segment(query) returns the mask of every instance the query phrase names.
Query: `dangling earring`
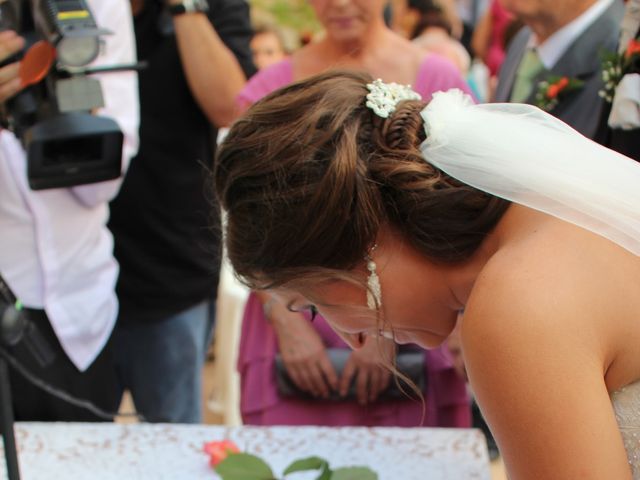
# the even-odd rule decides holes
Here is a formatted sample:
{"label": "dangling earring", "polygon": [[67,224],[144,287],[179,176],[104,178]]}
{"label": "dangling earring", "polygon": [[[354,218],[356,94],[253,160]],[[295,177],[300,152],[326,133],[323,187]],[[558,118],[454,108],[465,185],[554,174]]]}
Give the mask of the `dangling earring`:
{"label": "dangling earring", "polygon": [[367,306],[372,310],[377,310],[382,306],[380,281],[376,271],[377,266],[370,254],[376,249],[377,245],[374,245],[366,256],[365,254],[365,259],[367,262],[367,268],[369,272],[367,283]]}

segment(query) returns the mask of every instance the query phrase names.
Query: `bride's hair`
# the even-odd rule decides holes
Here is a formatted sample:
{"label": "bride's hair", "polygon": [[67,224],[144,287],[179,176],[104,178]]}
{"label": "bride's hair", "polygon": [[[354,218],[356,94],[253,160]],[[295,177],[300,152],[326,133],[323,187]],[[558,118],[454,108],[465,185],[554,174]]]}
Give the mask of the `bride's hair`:
{"label": "bride's hair", "polygon": [[365,105],[367,86],[372,80],[369,74],[350,71],[332,71],[296,83],[274,92],[255,104],[232,128],[218,151],[215,172],[216,191],[227,213],[226,246],[231,263],[240,277],[252,288],[274,287],[315,276],[350,270],[362,263],[381,226],[390,226],[432,261],[450,263],[463,261],[471,256],[504,213],[509,203],[456,181],[424,160],[419,147],[425,136],[420,112],[425,104],[419,101],[403,101],[388,119],[381,118]]}

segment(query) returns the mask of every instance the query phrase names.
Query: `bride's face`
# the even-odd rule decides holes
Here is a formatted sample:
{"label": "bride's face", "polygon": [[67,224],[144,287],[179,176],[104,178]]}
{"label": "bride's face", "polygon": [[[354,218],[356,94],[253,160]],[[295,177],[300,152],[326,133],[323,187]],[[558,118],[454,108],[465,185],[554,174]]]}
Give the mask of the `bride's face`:
{"label": "bride's face", "polygon": [[[448,284],[445,268],[434,265],[405,244],[396,241],[392,246],[386,242],[375,249],[373,256],[376,263],[382,294],[382,305],[379,318],[374,311],[367,307],[366,292],[364,288],[345,280],[328,281],[313,287],[308,295],[295,291],[280,289],[272,292],[281,303],[293,311],[304,311],[315,307],[343,339],[354,348],[360,347],[366,336],[376,335],[391,336],[399,344],[414,343],[426,348],[434,348],[441,344],[455,327],[457,315],[462,306]],[[363,262],[362,267],[353,272],[364,280],[368,274]]]}

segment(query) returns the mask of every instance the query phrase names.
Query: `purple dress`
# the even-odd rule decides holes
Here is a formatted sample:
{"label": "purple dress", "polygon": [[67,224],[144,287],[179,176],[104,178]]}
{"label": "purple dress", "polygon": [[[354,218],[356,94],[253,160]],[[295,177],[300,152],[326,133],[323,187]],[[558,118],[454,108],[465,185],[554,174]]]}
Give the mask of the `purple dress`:
{"label": "purple dress", "polygon": [[[238,366],[241,378],[241,412],[244,423],[250,425],[317,425],[340,426],[392,426],[411,427],[420,426],[423,411],[421,403],[410,399],[395,400],[379,400],[364,407],[353,401],[339,401],[305,400],[279,396],[276,386],[274,362],[278,347],[275,331],[264,317],[261,303],[255,294],[251,294],[246,305],[242,325]],[[465,383],[455,372],[447,349],[443,347],[425,352],[426,389],[424,393],[426,404],[426,416],[423,426],[460,427],[469,427],[471,423],[469,401]],[[451,62],[436,55],[428,55],[422,63],[413,88],[427,100],[437,91],[459,88],[469,93],[469,89]],[[261,71],[250,80],[238,97],[240,106],[247,107],[272,91],[293,82],[293,70],[291,60],[287,59]],[[321,316],[317,316],[313,324],[327,348],[349,348],[338,336]]]}

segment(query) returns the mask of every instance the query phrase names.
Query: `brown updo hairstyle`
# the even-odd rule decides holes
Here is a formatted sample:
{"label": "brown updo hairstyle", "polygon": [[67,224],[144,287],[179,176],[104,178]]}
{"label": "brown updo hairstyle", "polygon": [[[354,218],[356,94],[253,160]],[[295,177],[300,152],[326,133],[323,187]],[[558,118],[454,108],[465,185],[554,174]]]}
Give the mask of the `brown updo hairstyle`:
{"label": "brown updo hairstyle", "polygon": [[418,148],[425,138],[421,111],[426,104],[419,101],[403,101],[389,119],[382,119],[365,105],[366,85],[374,80],[367,74],[353,71],[330,71],[293,84],[274,92],[255,104],[235,123],[218,151],[215,172],[216,189],[221,203],[227,212],[226,244],[230,260],[237,274],[250,287],[258,289],[289,285],[320,276],[329,279],[362,264],[382,225],[389,225],[432,261],[447,263],[461,262],[469,258],[505,212],[509,203],[457,181],[426,162]]}

